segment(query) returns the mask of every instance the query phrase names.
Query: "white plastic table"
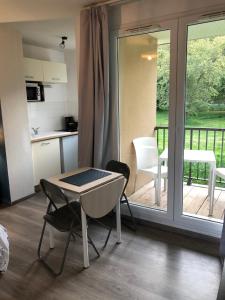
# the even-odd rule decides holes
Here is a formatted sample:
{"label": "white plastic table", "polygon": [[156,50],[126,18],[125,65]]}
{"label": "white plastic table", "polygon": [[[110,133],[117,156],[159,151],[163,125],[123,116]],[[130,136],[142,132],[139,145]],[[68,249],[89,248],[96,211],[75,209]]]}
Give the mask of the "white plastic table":
{"label": "white plastic table", "polygon": [[[100,186],[110,182],[116,179],[123,177],[122,174],[116,173],[110,171],[110,175],[83,185],[82,186],[78,186],[71,184],[66,183],[60,180],[69,176],[74,175],[87,170],[91,168],[80,168],[71,172],[62,174],[50,178],[47,180],[58,186],[62,189],[66,191],[70,192],[71,196],[74,195],[74,198],[79,201],[81,195]],[[82,235],[83,243],[83,258],[84,268],[88,268],[90,264],[89,261],[88,247],[87,230],[87,224],[86,215],[84,211],[81,206]],[[121,243],[121,228],[120,205],[120,201],[117,202],[116,209],[116,213],[117,235],[117,243]],[[54,248],[54,243],[53,230],[49,225],[50,248]]]}
{"label": "white plastic table", "polygon": [[[208,184],[209,209],[209,216],[213,215],[212,214],[213,206],[213,194],[211,181],[216,168],[216,160],[214,152],[210,150],[188,150],[184,149],[184,155],[183,159],[188,162],[195,163],[208,163],[210,168]],[[161,155],[160,156],[158,162],[158,175],[157,192],[157,196],[156,203],[160,204],[161,196],[161,166],[163,162],[167,163],[168,159],[168,149],[165,149]]]}

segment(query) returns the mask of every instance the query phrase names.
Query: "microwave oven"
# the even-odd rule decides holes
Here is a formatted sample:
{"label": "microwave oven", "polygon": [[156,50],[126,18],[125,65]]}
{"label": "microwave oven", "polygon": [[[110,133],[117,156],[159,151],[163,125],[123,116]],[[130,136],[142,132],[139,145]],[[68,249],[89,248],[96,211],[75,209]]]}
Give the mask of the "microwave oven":
{"label": "microwave oven", "polygon": [[38,102],[43,101],[45,100],[44,95],[44,86],[39,82],[26,82],[26,87],[27,101],[30,102]]}

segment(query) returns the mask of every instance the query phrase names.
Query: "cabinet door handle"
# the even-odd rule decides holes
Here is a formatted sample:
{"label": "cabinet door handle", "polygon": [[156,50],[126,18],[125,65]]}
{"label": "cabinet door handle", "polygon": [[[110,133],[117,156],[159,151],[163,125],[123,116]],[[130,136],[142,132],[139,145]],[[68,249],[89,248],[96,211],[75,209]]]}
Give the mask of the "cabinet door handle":
{"label": "cabinet door handle", "polygon": [[29,76],[27,75],[24,77],[32,79],[33,78],[35,77],[33,76]]}
{"label": "cabinet door handle", "polygon": [[50,144],[50,142],[43,142],[42,141],[41,146],[46,146]]}
{"label": "cabinet door handle", "polygon": [[60,80],[60,78],[54,77],[52,77],[52,80],[58,80],[56,81]]}

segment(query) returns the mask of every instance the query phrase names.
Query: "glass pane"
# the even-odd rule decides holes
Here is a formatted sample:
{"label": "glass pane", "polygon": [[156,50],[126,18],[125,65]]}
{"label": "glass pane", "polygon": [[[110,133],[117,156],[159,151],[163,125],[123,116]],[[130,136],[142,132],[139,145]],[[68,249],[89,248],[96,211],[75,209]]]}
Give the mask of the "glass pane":
{"label": "glass pane", "polygon": [[219,176],[216,179],[216,183],[214,196],[210,197],[211,189],[214,190],[211,175],[215,168],[221,167],[225,168],[224,138],[225,124],[225,74],[224,70],[225,64],[225,20],[221,20],[188,26],[187,59],[186,81],[185,132],[184,168],[183,209],[184,214],[188,214],[196,217],[210,219],[218,222],[222,220],[225,206],[225,184],[224,179]]}
{"label": "glass pane", "polygon": [[169,91],[170,59],[170,30],[165,30],[152,33],[142,34],[119,38],[119,88],[120,110],[120,160],[128,164],[131,170],[131,177],[126,192],[131,202],[145,207],[163,210],[167,210],[167,157],[159,162],[162,164],[160,178],[163,180],[158,180],[158,170],[159,158],[163,151],[167,152],[168,142],[168,125]]}

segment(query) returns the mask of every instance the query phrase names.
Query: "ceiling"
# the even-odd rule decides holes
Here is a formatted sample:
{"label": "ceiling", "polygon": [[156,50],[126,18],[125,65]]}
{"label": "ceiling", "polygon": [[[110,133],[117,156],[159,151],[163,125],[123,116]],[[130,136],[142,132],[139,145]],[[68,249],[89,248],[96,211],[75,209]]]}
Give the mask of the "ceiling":
{"label": "ceiling", "polygon": [[44,21],[22,22],[10,23],[9,26],[15,29],[21,33],[23,38],[23,43],[48,48],[62,50],[59,46],[59,44],[61,41],[61,36],[67,36],[68,38],[65,49],[75,49],[75,21],[72,17],[68,19],[61,19]]}

